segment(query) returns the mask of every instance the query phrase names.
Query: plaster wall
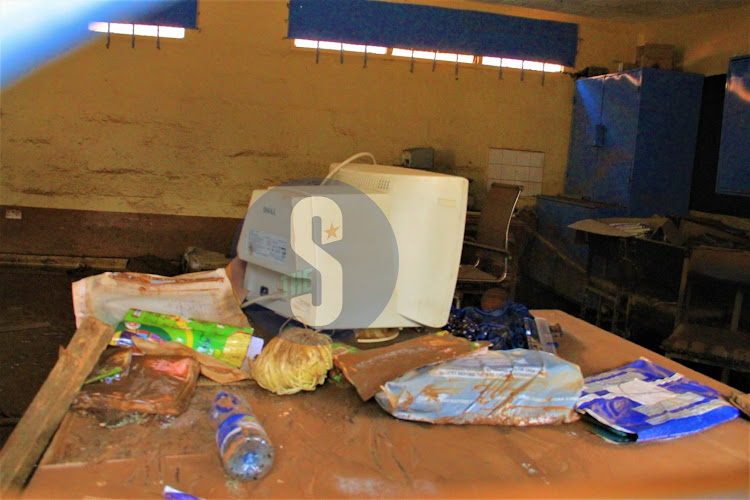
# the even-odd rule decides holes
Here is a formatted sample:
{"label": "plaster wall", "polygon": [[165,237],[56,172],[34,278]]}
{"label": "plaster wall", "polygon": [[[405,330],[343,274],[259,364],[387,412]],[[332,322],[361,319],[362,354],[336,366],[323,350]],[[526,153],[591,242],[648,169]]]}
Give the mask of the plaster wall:
{"label": "plaster wall", "polygon": [[[438,64],[433,73],[431,62],[417,62],[411,73],[409,61],[370,55],[366,69],[360,56],[346,54],[342,65],[337,54],[323,53],[316,64],[314,52],[295,48],[286,38],[287,2],[277,0],[240,2],[200,0],[199,30],[189,30],[184,40],[163,39],[157,51],[154,39],[138,38],[132,49],[129,36],[114,35],[108,49],[102,36],[92,36],[91,42],[1,91],[0,205],[160,214],[242,217],[252,190],[300,177],[325,175],[328,165],[361,151],[372,152],[380,163],[399,163],[401,149],[428,146],[435,148],[437,169],[469,177],[479,206],[483,200],[489,147],[545,152],[544,194],[561,193],[567,159],[573,81],[569,74],[547,74],[542,85],[541,73],[506,69],[501,80],[496,69],[461,66],[456,76],[454,64]],[[617,61],[632,60],[637,40],[658,42],[656,25],[633,25],[565,16],[533,10],[458,0],[422,3],[579,23],[578,69],[593,65],[614,68]],[[717,49],[686,69],[725,66],[726,48]],[[700,51],[685,38],[686,55]],[[735,44],[743,35],[737,32],[722,47]],[[675,21],[671,40],[685,27]]]}
{"label": "plaster wall", "polygon": [[727,73],[729,58],[739,55],[750,54],[750,7],[723,10],[666,20],[655,21],[641,24],[637,35],[638,45],[649,43],[671,44],[676,46],[679,61],[683,70],[702,74],[708,76]]}

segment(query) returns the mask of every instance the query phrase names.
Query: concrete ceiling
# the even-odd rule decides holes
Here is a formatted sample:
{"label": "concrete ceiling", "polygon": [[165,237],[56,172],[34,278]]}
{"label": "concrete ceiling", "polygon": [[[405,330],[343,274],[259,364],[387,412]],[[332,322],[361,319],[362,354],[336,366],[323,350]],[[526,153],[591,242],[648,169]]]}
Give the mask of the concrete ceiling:
{"label": "concrete ceiling", "polygon": [[601,18],[625,22],[638,22],[693,14],[729,8],[737,8],[750,5],[750,0],[474,0],[482,2],[509,5],[551,11],[588,17]]}

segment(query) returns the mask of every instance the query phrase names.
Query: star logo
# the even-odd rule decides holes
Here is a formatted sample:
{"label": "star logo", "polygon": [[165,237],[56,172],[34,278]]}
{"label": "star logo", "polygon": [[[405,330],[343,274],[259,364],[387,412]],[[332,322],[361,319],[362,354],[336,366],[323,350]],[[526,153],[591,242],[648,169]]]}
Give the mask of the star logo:
{"label": "star logo", "polygon": [[337,236],[337,232],[340,228],[340,226],[334,227],[332,223],[331,222],[329,229],[327,229],[323,232],[327,233],[327,239],[336,238]]}

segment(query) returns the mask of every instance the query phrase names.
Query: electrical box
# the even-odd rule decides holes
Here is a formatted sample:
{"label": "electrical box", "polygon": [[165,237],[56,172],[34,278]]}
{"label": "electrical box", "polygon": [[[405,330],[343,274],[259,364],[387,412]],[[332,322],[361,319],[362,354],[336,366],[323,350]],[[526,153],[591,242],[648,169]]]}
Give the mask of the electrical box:
{"label": "electrical box", "polygon": [[424,170],[432,170],[434,167],[434,148],[410,148],[402,151],[402,165],[406,167]]}

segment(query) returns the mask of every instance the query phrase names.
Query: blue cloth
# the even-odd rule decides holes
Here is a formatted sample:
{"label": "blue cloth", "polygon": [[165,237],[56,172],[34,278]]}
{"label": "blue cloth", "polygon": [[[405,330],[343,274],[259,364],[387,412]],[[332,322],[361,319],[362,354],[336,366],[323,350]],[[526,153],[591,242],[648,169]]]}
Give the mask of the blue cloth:
{"label": "blue cloth", "polygon": [[508,300],[501,308],[487,311],[474,307],[467,307],[459,309],[452,308],[446,330],[454,335],[466,338],[471,341],[486,340],[492,343],[491,350],[503,350],[519,348],[528,348],[526,329],[524,323],[524,318],[534,319],[525,305]]}

